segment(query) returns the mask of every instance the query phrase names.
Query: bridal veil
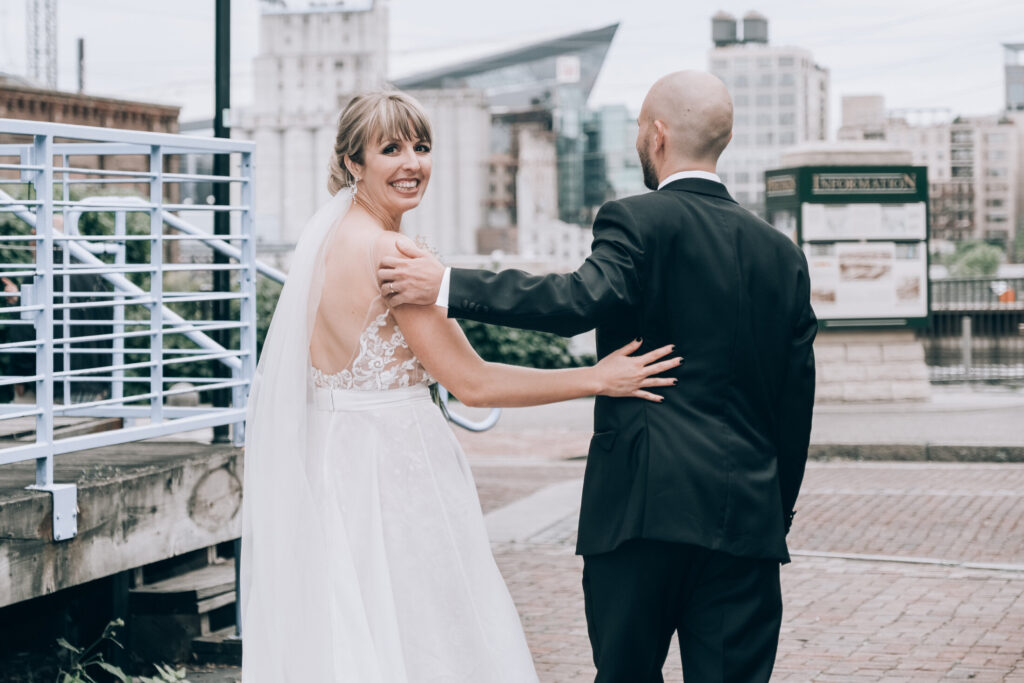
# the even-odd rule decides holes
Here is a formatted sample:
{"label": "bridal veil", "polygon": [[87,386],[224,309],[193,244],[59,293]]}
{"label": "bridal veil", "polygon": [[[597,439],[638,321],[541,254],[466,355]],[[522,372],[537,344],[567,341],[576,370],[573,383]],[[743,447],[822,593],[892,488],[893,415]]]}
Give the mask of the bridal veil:
{"label": "bridal veil", "polygon": [[246,683],[342,680],[376,683],[385,681],[371,635],[344,529],[330,528],[316,504],[322,488],[321,475],[307,448],[309,413],[307,395],[312,384],[309,345],[324,278],[324,245],[352,203],[352,192],[343,188],[314,214],[302,231],[264,345],[250,391],[246,416],[241,567],[241,608],[243,631],[243,679]]}

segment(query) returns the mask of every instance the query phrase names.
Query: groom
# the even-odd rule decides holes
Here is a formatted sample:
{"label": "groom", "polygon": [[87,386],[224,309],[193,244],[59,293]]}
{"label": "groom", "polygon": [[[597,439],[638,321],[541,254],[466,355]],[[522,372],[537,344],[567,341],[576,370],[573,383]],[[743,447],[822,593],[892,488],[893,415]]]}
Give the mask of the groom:
{"label": "groom", "polygon": [[685,70],[660,79],[647,94],[640,113],[637,146],[647,186],[656,192],[606,203],[595,217],[592,254],[574,274],[535,276],[523,272],[446,269],[424,251],[384,262],[378,275],[392,304],[446,305],[450,316],[571,336],[596,327],[599,357],[640,336],[646,349],[674,343],[685,364],[672,371],[680,381],[660,405],[640,400],[597,398],[580,515],[577,551],[584,559],[583,585],[588,627],[599,683],[662,681],[661,670],[674,632],[678,632],[686,681],[768,681],[774,664],[782,613],[778,566],[789,560],[786,539],[807,457],[814,389],[813,341],[818,326],[809,301],[808,271],[803,253],[780,232],[737,205],[715,173],[717,160],[732,136],[732,102],[723,83],[709,74]]}

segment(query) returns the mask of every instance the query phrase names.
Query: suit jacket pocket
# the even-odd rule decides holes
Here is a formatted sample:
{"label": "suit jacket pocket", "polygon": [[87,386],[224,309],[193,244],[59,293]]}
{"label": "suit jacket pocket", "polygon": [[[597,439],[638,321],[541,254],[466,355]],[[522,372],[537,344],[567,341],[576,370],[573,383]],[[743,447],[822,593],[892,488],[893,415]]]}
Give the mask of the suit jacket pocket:
{"label": "suit jacket pocket", "polygon": [[596,455],[600,453],[605,453],[611,451],[617,436],[617,431],[606,431],[594,433],[590,442],[589,451],[591,455]]}

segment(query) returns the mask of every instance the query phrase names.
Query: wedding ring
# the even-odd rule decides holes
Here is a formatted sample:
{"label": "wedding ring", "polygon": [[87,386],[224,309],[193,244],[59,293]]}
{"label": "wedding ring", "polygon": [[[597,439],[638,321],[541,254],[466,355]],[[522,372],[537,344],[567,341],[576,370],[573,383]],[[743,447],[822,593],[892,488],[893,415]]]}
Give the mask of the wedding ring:
{"label": "wedding ring", "polygon": [[389,292],[393,294],[395,290],[392,282],[388,282]]}

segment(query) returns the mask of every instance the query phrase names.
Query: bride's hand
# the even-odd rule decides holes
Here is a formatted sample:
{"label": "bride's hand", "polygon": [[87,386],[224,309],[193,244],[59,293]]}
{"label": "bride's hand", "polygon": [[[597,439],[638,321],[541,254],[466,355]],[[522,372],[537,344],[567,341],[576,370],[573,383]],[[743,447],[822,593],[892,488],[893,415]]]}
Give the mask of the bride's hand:
{"label": "bride's hand", "polygon": [[675,378],[654,376],[679,366],[684,360],[680,357],[660,360],[674,350],[674,345],[664,346],[639,356],[628,355],[640,348],[642,342],[634,340],[603,358],[594,367],[597,373],[600,389],[597,393],[604,396],[641,398],[655,402],[663,402],[662,396],[643,390],[650,387],[673,386],[678,382]]}

